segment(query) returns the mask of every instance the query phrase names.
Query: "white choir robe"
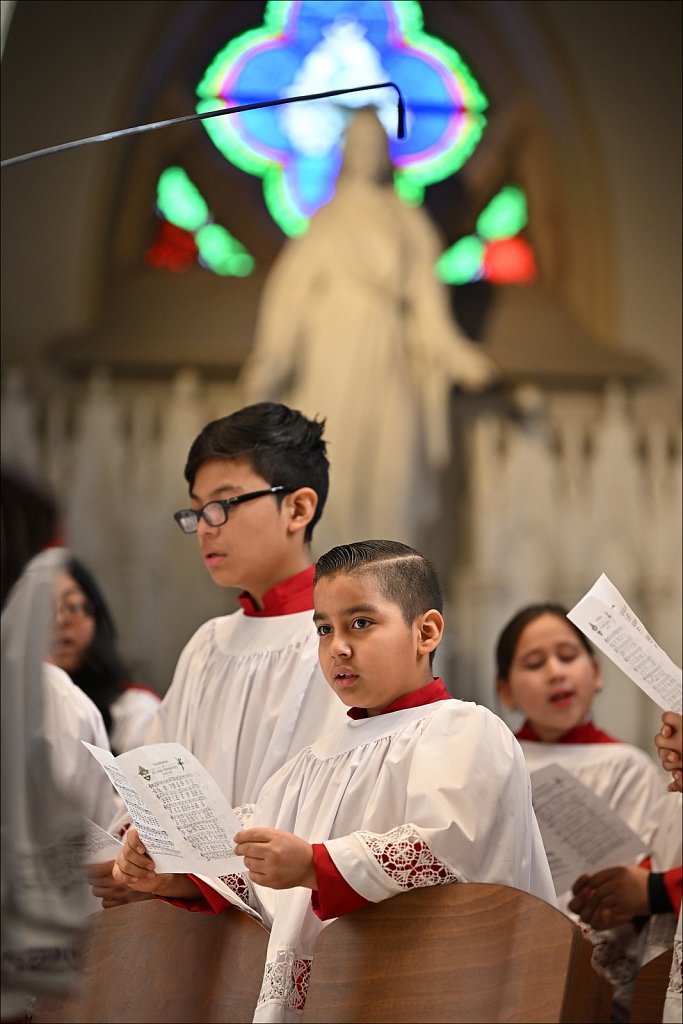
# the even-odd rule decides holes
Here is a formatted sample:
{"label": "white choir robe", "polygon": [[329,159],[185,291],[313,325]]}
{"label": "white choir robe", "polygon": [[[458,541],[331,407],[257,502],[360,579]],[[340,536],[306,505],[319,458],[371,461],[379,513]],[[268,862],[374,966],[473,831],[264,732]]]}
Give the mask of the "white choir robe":
{"label": "white choir robe", "polygon": [[[520,740],[530,773],[554,763],[559,764],[606,802],[642,840],[651,857],[652,870],[662,872],[681,865],[681,795],[667,792],[668,777],[642,749],[623,742],[609,742],[557,744]],[[613,984],[615,1010],[627,1013],[636,973],[640,966],[672,944],[676,916],[672,914],[654,915],[644,929],[630,923],[598,932],[583,924],[567,909],[572,893],[559,894],[558,903],[561,909],[579,925],[594,945],[593,962],[604,970]]]}
{"label": "white choir robe", "polygon": [[[486,708],[454,699],[360,720],[350,720],[300,753],[273,775],[262,789],[250,824],[287,830],[313,843],[323,843],[344,880],[368,901],[377,902],[413,887],[470,881],[498,883],[526,890],[556,906],[552,879],[532,806],[529,776],[520,747],[503,722]],[[325,924],[312,912],[311,890],[300,887],[278,891],[250,883],[246,873],[215,879],[202,878],[231,902],[259,916],[271,931],[264,977],[254,1021],[300,1021],[315,943]]]}
{"label": "white choir robe", "polygon": [[56,783],[74,802],[86,816],[105,829],[109,823],[117,807],[116,794],[107,776],[101,771],[93,771],[94,760],[81,740],[109,750],[109,741],[101,714],[93,702],[71,679],[65,672],[52,663],[44,662],[42,675],[43,693],[43,739],[49,751],[49,763]]}
{"label": "white choir robe", "polygon": [[161,699],[159,695],[147,687],[131,683],[125,685],[123,690],[109,708],[112,721],[111,736],[111,748],[115,753],[120,754],[136,748],[143,744],[153,719],[159,709]]}
{"label": "white choir robe", "polygon": [[195,633],[181,653],[172,682],[147,735],[146,742],[178,741],[192,752],[215,779],[231,805],[254,802],[265,781],[288,760],[320,736],[344,722],[346,711],[329,687],[319,667],[318,644],[311,609],[290,614],[262,617],[245,615],[242,610],[207,621]]}

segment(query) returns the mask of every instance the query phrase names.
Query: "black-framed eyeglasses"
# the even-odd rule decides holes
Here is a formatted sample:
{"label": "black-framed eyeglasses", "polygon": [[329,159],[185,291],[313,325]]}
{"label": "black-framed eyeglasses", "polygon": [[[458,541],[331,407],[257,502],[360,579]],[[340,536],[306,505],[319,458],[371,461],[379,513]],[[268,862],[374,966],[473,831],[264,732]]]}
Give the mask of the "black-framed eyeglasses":
{"label": "black-framed eyeglasses", "polygon": [[199,519],[203,518],[210,527],[218,527],[227,523],[229,510],[233,506],[253,500],[260,497],[281,492],[289,493],[291,489],[279,484],[269,488],[243,494],[227,499],[214,500],[207,503],[199,509],[183,509],[174,513],[173,517],[183,532],[187,534],[191,534],[197,531]]}
{"label": "black-framed eyeglasses", "polygon": [[94,617],[94,613],[92,605],[86,599],[80,600],[73,598],[67,599],[56,601],[54,608],[55,617],[81,618],[90,617]]}

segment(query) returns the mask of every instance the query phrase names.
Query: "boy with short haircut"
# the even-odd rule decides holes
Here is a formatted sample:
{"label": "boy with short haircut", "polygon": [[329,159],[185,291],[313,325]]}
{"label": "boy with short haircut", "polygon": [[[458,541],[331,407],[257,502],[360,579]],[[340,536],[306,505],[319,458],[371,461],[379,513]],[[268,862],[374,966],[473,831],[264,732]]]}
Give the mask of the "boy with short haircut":
{"label": "boy with short haircut", "polygon": [[521,750],[506,726],[488,709],[450,698],[441,680],[432,678],[431,663],[443,632],[441,591],[434,567],[412,548],[391,541],[369,541],[334,548],[317,562],[314,600],[320,662],[328,685],[349,710],[346,723],[300,752],[270,778],[260,793],[250,823],[235,836],[236,852],[244,857],[245,872],[217,879],[156,873],[133,828],[114,868],[114,877],[138,891],[153,892],[187,909],[215,913],[233,904],[260,917],[272,932],[255,1020],[291,1020],[292,1011],[302,1010],[315,942],[326,921],[413,887],[468,881],[500,883],[526,890],[555,904],[553,884],[531,802],[530,781]]}
{"label": "boy with short haircut", "polygon": [[[317,639],[312,621],[314,568],[310,542],[327,497],[329,467],[323,437],[324,425],[282,404],[265,402],[248,406],[208,424],[191,445],[185,468],[192,506],[174,514],[183,533],[195,533],[207,571],[219,586],[241,588],[239,612],[206,621],[195,633],[181,653],[172,681],[145,742],[176,741],[192,751],[216,780],[232,806],[253,802],[268,777],[308,744],[343,721],[343,710],[325,685],[317,658]],[[132,895],[113,883],[110,863],[89,869],[93,891],[107,909]]]}

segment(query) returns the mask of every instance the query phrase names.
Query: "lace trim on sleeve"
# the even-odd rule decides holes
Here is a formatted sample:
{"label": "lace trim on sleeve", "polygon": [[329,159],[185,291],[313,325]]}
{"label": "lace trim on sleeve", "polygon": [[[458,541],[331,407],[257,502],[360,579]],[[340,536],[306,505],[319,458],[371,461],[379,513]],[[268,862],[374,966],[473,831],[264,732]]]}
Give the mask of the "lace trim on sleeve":
{"label": "lace trim on sleeve", "polygon": [[682,980],[682,951],[681,936],[678,932],[674,939],[672,963],[671,967],[667,993],[681,995],[683,987]]}
{"label": "lace trim on sleeve", "polygon": [[302,1011],[304,1008],[310,977],[312,959],[295,958],[293,948],[285,947],[277,950],[275,959],[266,963],[261,990],[257,1004],[259,1008],[269,1002],[276,1002],[287,1010]]}
{"label": "lace trim on sleeve", "polygon": [[436,857],[424,839],[413,825],[407,823],[381,835],[361,831],[355,833],[386,874],[402,889],[406,889],[466,881],[463,877],[453,872]]}
{"label": "lace trim on sleeve", "polygon": [[254,893],[248,880],[244,875],[237,873],[232,874],[217,876],[235,895],[239,897],[246,906],[252,909],[257,909],[256,901],[254,898]]}
{"label": "lace trim on sleeve", "polygon": [[640,962],[641,950],[635,938],[635,930],[629,925],[598,932],[585,923],[579,922],[580,929],[593,945],[592,964],[602,970],[613,987],[613,1003],[612,1020],[627,1020],[637,972]]}

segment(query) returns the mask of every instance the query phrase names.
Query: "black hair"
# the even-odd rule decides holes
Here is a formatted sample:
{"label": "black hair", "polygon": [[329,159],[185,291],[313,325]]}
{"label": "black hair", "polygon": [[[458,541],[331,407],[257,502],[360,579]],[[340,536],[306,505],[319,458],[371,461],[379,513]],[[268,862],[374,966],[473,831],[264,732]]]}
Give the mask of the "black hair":
{"label": "black hair", "polygon": [[[322,514],[329,488],[329,465],[326,453],[326,443],[322,438],[325,422],[307,418],[300,412],[278,403],[262,402],[245,407],[228,416],[213,421],[204,427],[191,446],[184,471],[185,477],[192,491],[196,474],[201,465],[210,459],[247,460],[255,472],[272,486],[282,485],[290,492],[302,487],[310,487],[316,492],[318,500],[315,512],[305,531],[305,541],[310,542],[314,528]],[[280,504],[284,495],[278,494],[274,496]]]}
{"label": "black hair", "polygon": [[[368,540],[334,547],[319,558],[315,566],[314,586],[323,578],[332,578],[338,575],[360,576],[369,575],[373,577],[381,593],[400,608],[403,619],[410,626],[419,615],[431,609],[443,611],[443,597],[436,567],[416,550],[399,542],[384,540]],[[435,652],[430,653],[430,666]]]}
{"label": "black hair", "polygon": [[101,712],[107,732],[111,734],[112,722],[110,707],[120,695],[128,673],[117,651],[117,632],[110,610],[102,593],[89,570],[77,558],[69,557],[64,571],[72,577],[85,596],[95,623],[95,630],[92,642],[84,653],[81,665],[68,673],[74,682],[84,691]]}
{"label": "black hair", "polygon": [[27,563],[54,540],[59,524],[57,506],[52,496],[15,471],[4,466],[1,471],[0,504],[1,597],[3,608],[10,591],[19,578]]}
{"label": "black hair", "polygon": [[525,607],[518,611],[501,631],[497,642],[495,654],[497,679],[507,680],[510,668],[520,636],[526,626],[545,614],[550,614],[566,621],[573,630],[587,652],[591,658],[595,658],[595,652],[593,646],[584,634],[572,621],[567,618],[567,609],[562,605],[551,602],[533,604]]}

